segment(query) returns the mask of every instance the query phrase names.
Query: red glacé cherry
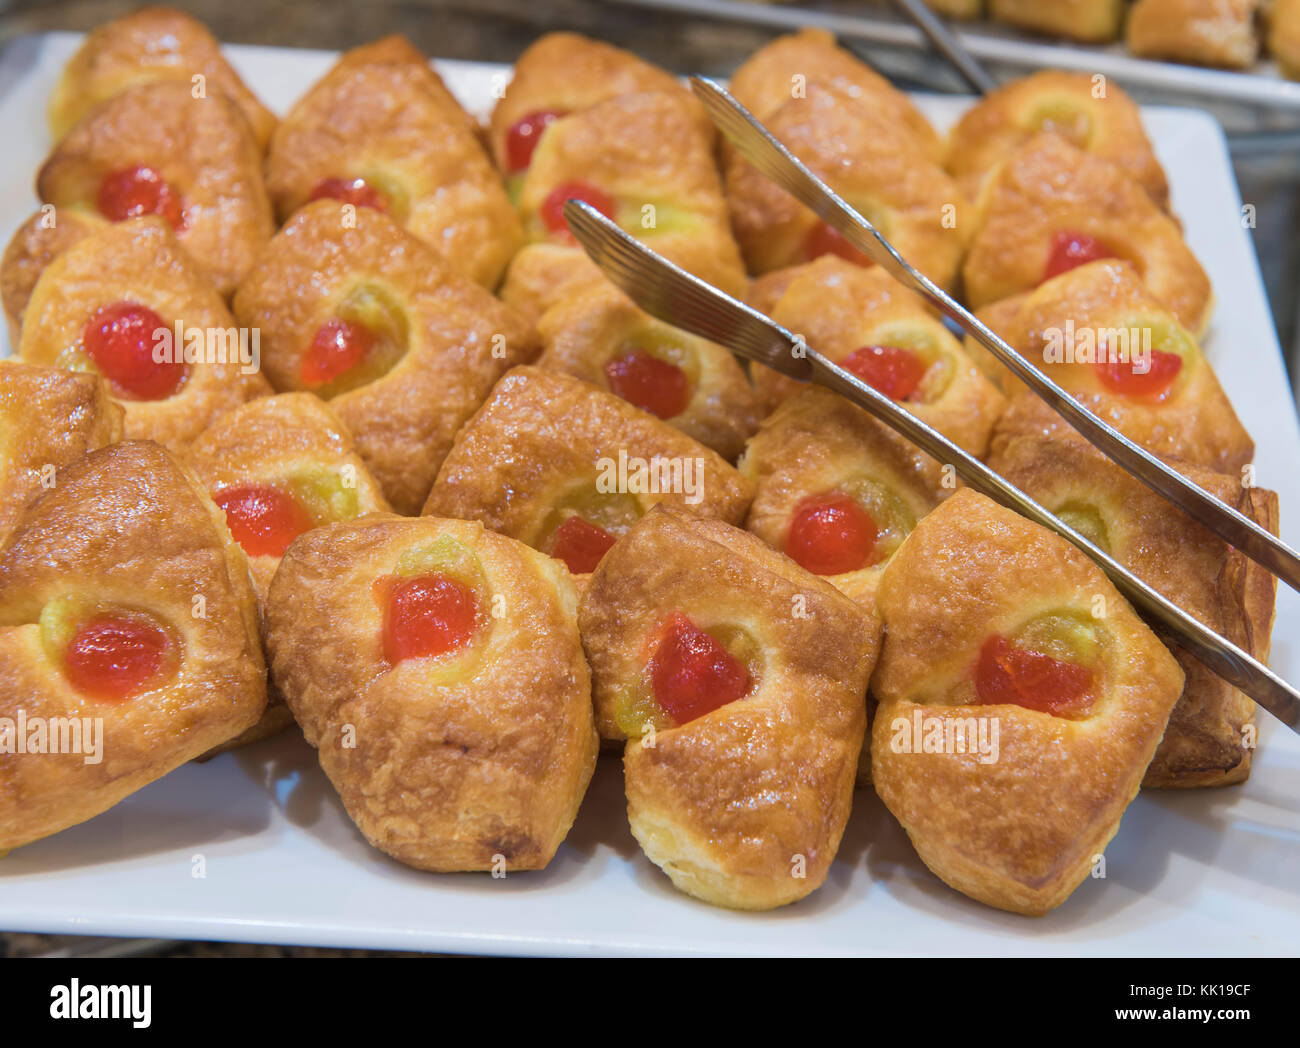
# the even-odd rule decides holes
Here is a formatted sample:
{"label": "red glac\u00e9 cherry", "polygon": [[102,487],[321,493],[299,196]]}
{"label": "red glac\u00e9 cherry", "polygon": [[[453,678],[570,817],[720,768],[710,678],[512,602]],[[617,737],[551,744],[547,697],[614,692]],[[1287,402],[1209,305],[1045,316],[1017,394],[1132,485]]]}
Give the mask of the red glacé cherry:
{"label": "red glac\u00e9 cherry", "polygon": [[874,264],[867,255],[848,241],[844,236],[824,222],[818,221],[807,234],[804,242],[805,256],[808,261],[812,261],[826,254],[832,254],[862,267],[867,267]]}
{"label": "red glac\u00e9 cherry", "polygon": [[838,493],[805,496],[796,506],[786,539],[786,554],[807,570],[818,575],[833,575],[857,570],[867,565],[878,538],[878,531],[874,521],[855,499]]}
{"label": "red glac\u00e9 cherry", "polygon": [[65,654],[65,674],[75,689],[96,699],[115,701],[124,699],[144,689],[158,674],[168,653],[169,637],[159,627],[139,617],[122,615],[101,614],[79,625]]}
{"label": "red glac\u00e9 cherry", "polygon": [[662,419],[672,418],[684,411],[690,399],[689,381],[684,371],[676,365],[640,351],[632,351],[610,360],[604,367],[607,382],[611,391],[624,400]]}
{"label": "red glac\u00e9 cherry", "polygon": [[556,529],[553,556],[565,562],[573,574],[582,574],[594,571],[606,552],[615,544],[618,538],[606,530],[585,520],[581,516],[574,515],[569,517]]}
{"label": "red glac\u00e9 cherry", "polygon": [[172,345],[170,359],[154,360],[154,350],[159,343],[155,333],[170,330],[164,319],[151,309],[134,302],[119,302],[101,307],[91,317],[83,329],[82,344],[87,355],[118,396],[125,399],[145,401],[161,400],[174,395],[186,377],[187,367],[182,359],[177,359],[178,347]]}
{"label": "red glac\u00e9 cherry", "polygon": [[1110,391],[1134,398],[1156,401],[1163,398],[1169,391],[1181,370],[1184,361],[1179,354],[1152,349],[1148,371],[1140,372],[1135,370],[1133,361],[1106,360],[1104,355],[1096,364],[1098,376],[1102,384]]}
{"label": "red glac\u00e9 cherry", "polygon": [[362,363],[371,352],[376,342],[374,334],[363,325],[340,319],[329,320],[318,330],[300,364],[299,372],[302,382],[309,387],[322,386],[338,378]]}
{"label": "red glac\u00e9 cherry", "polygon": [[1049,256],[1045,271],[1044,281],[1050,279],[1081,265],[1098,260],[1115,257],[1113,252],[1092,235],[1073,231],[1059,231],[1054,234],[1050,243]]}
{"label": "red glac\u00e9 cherry", "polygon": [[917,354],[904,348],[885,345],[867,345],[859,348],[841,362],[841,366],[884,395],[896,401],[906,400],[915,393],[927,370],[927,365]]}
{"label": "red glac\u00e9 cherry", "polygon": [[242,485],[221,489],[212,498],[225,513],[228,527],[236,541],[248,556],[282,556],[293,540],[315,526],[312,518],[296,499],[277,488],[267,485]]}
{"label": "red glac\u00e9 cherry", "polygon": [[696,627],[685,615],[677,612],[669,619],[649,663],[649,669],[655,700],[677,725],[684,724],[743,697],[750,689],[752,683],[746,667],[712,636]]}
{"label": "red glac\u00e9 cherry", "polygon": [[189,221],[182,198],[154,168],[142,165],[137,165],[112,172],[104,176],[99,185],[97,196],[97,206],[100,213],[113,222],[150,214],[162,216],[178,233],[184,231]]}
{"label": "red glac\u00e9 cherry", "polygon": [[436,657],[466,646],[471,640],[476,629],[478,602],[473,589],[441,573],[432,573],[415,577],[396,580],[388,591],[383,628],[383,646],[385,659],[393,665],[410,658]]}
{"label": "red glac\u00e9 cherry", "polygon": [[996,634],[989,637],[981,647],[975,670],[977,704],[1012,704],[1058,716],[1081,715],[1090,704],[1089,693],[1092,683],[1092,673],[1085,667],[1036,652],[1015,647],[1006,637]]}
{"label": "red glac\u00e9 cherry", "polygon": [[388,211],[387,195],[360,177],[347,178],[329,177],[324,179],[314,187],[308,197],[308,202],[323,199],[332,199],[358,207],[365,207],[384,212]]}
{"label": "red glac\u00e9 cherry", "polygon": [[561,184],[552,190],[545,199],[540,209],[540,216],[547,230],[554,234],[561,234],[566,238],[573,239],[564,217],[563,210],[566,201],[574,198],[582,200],[591,205],[607,217],[613,219],[616,207],[614,199],[608,194],[597,187],[585,182],[574,181]]}
{"label": "red glac\u00e9 cherry", "polygon": [[529,167],[534,152],[545,129],[552,123],[566,114],[564,110],[539,110],[527,114],[508,129],[506,141],[507,174],[514,174]]}

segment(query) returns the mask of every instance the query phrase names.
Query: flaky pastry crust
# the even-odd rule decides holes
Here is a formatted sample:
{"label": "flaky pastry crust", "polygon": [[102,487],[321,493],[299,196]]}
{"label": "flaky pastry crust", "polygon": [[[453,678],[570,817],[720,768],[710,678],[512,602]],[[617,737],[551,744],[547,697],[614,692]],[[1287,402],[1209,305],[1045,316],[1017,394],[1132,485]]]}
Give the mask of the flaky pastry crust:
{"label": "flaky pastry crust", "polygon": [[1247,69],[1255,63],[1259,53],[1259,41],[1254,21],[1261,7],[1261,0],[1136,0],[1127,19],[1125,35],[1128,48],[1134,55],[1235,69]]}
{"label": "flaky pastry crust", "polygon": [[102,227],[105,221],[93,215],[69,211],[59,213],[48,205],[32,215],[13,235],[0,262],[0,297],[8,324],[10,346],[17,346],[20,340],[22,318],[31,295],[41,274],[51,261],[69,247]]}

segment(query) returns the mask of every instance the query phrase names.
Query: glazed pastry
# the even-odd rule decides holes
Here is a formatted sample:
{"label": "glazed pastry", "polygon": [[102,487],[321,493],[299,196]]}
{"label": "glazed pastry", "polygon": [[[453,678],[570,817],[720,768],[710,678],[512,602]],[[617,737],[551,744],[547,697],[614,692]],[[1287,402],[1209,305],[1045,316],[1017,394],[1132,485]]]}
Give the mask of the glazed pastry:
{"label": "glazed pastry", "polygon": [[211,93],[213,89],[227,96],[239,107],[261,150],[265,148],[275,124],[275,116],[260,103],[222,56],[218,42],[203,25],[185,13],[163,6],[150,6],[122,16],[92,31],[65,67],[49,102],[49,120],[54,139],[61,138],[96,106],[130,87],[164,80],[183,82],[190,91]]}
{"label": "glazed pastry", "polygon": [[69,739],[81,741],[79,750],[0,752],[0,852],[45,837],[101,813],[145,785],[257,722],[265,704],[265,670],[257,633],[256,608],[245,559],[222,525],[219,512],[190,475],[156,443],[127,441],[96,450],[61,469],[57,485],[30,502],[0,551],[0,713],[13,728],[26,722],[29,746],[33,725],[70,722]]}
{"label": "glazed pastry", "polygon": [[500,380],[487,401],[459,432],[425,504],[423,514],[474,520],[564,561],[575,575],[589,573],[611,545],[654,505],[661,502],[694,514],[740,523],[753,493],[747,481],[718,455],[666,423],[591,384],[556,371],[521,366]]}
{"label": "glazed pastry", "polygon": [[[979,341],[967,333],[963,339],[963,347],[970,358],[985,376],[1006,396],[1011,396],[1026,386]],[[994,332],[1005,340],[1012,336],[1016,319],[1029,296],[1028,292],[988,304],[973,311],[974,315]]]}
{"label": "glazed pastry", "polygon": [[6,361],[0,363],[0,477],[0,541],[7,536],[19,519],[24,506],[39,493],[57,485],[60,471],[89,452],[123,439],[123,410],[110,397],[104,384],[93,375]]}
{"label": "glazed pastry", "polygon": [[592,720],[589,677],[576,625],[575,589],[561,565],[521,544],[469,522],[381,515],[313,530],[291,545],[271,585],[266,631],[274,678],[354,823],[372,845],[409,866],[440,872],[490,870],[504,874],[546,867],[571,826],[595,765],[598,743]]}
{"label": "glazed pastry", "polygon": [[535,325],[547,310],[591,286],[605,284],[606,280],[600,270],[583,251],[570,244],[539,243],[526,245],[512,259],[499,293],[499,299],[529,323]]}
{"label": "glazed pastry", "polygon": [[875,589],[885,566],[918,521],[947,494],[940,465],[851,402],[823,388],[811,386],[783,402],[750,441],[738,468],[755,486],[745,527],[812,573],[826,577],[838,589],[874,612]]}
{"label": "glazed pastry", "polygon": [[1236,69],[1245,69],[1254,64],[1260,51],[1254,23],[1261,5],[1260,0],[1136,0],[1126,24],[1126,43],[1134,55]]}
{"label": "glazed pastry", "polygon": [[[1041,285],[1026,301],[1004,333],[1009,344],[1061,385],[1089,409],[1120,432],[1158,455],[1176,458],[1233,474],[1253,458],[1254,443],[1239,421],[1214,372],[1194,338],[1150,294],[1129,264],[1105,259],[1081,266]],[[1019,434],[1056,432],[1072,428],[1032,392],[1025,390],[1014,394],[993,435],[992,446]]]}
{"label": "glazed pastry", "polygon": [[263,368],[277,391],[308,390],[327,400],[353,435],[357,449],[396,511],[410,515],[419,509],[458,428],[482,402],[499,375],[515,363],[531,359],[537,351],[533,331],[481,287],[449,270],[438,254],[376,209],[360,208],[352,212],[337,201],[322,200],[303,207],[273,239],[235,295],[234,309],[243,324],[261,331]]}
{"label": "glazed pastry", "polygon": [[185,82],[170,80],[133,87],[112,97],[76,125],[55,148],[37,174],[37,191],[42,200],[61,209],[91,212],[114,221],[153,213],[167,220],[181,242],[223,294],[229,294],[273,231],[273,218],[261,175],[261,153],[238,107],[221,93],[195,99]]}
{"label": "glazed pastry", "polygon": [[734,357],[726,349],[648,316],[610,283],[601,281],[565,298],[543,316],[537,328],[544,348],[537,364],[592,382],[660,418],[731,461],[735,460],[760,421],[758,400],[746,374]]}
{"label": "glazed pastry", "polygon": [[1282,74],[1292,80],[1300,79],[1300,0],[1272,0],[1268,10],[1268,25],[1267,42],[1269,51],[1276,61]]}
{"label": "glazed pastry", "polygon": [[989,0],[989,13],[991,18],[1047,34],[1092,43],[1106,42],[1118,38],[1125,11],[1125,0],[1011,0]]}
{"label": "glazed pastry", "polygon": [[567,198],[582,198],[657,251],[697,275],[731,293],[742,294],[745,286],[744,270],[731,230],[709,138],[700,127],[695,113],[671,95],[659,91],[617,96],[553,121],[542,136],[519,187],[518,205],[526,236],[534,243],[574,244],[561,211]]}
{"label": "glazed pastry", "polygon": [[878,795],[903,826],[925,864],[949,886],[988,905],[1027,915],[1041,915],[1061,904],[1088,875],[1136,793],[1182,688],[1184,678],[1175,659],[1129,607],[1097,566],[1069,542],[964,488],[923,519],[886,568],[877,594],[886,636],[871,686],[879,701],[872,733],[872,774]]}
{"label": "glazed pastry", "polygon": [[1153,202],[1163,209],[1168,209],[1168,181],[1143,127],[1138,107],[1118,85],[1086,74],[1045,69],[1002,85],[966,111],[948,135],[946,167],[957,179],[968,199],[977,199],[983,178],[1010,154],[1041,130],[1055,132],[1083,151],[1114,163],[1146,190]]}
{"label": "glazed pastry", "polygon": [[824,30],[809,28],[779,37],[755,52],[733,74],[727,87],[732,95],[763,123],[793,98],[814,97],[821,88],[865,103],[910,140],[913,150],[937,162],[942,156],[942,141],[910,98],[846,50],[837,46],[834,37]]}
{"label": "glazed pastry", "polygon": [[1133,263],[1151,293],[1168,307],[1187,329],[1198,335],[1208,325],[1212,296],[1208,277],[1186,245],[1176,222],[1156,207],[1144,191],[1113,164],[1078,150],[1057,134],[1040,133],[1011,155],[987,181],[977,207],[976,229],[962,269],[968,303],[977,307],[1026,291],[1075,266],[1101,258],[1118,258]]}
{"label": "glazed pastry", "polygon": [[[200,434],[189,450],[187,462],[225,517],[226,525],[247,556],[260,608],[264,610],[267,591],[286,548],[302,533],[324,525],[390,509],[377,484],[355,449],[346,427],[330,406],[311,393],[297,392],[260,398],[227,412]],[[288,724],[291,718],[277,690],[271,689],[266,712],[259,723],[226,745],[231,748],[264,738]]]}
{"label": "glazed pastry", "polygon": [[271,390],[259,371],[254,333],[239,330],[220,296],[191,259],[163,219],[151,216],[106,225],[68,248],[47,266],[33,291],[26,312],[18,354],[25,362],[94,372],[104,378],[114,399],[125,407],[125,436],[152,440],[180,450],[218,414]]}
{"label": "glazed pastry", "polygon": [[629,823],[646,856],[667,874],[676,888],[714,905],[762,911],[803,899],[824,882],[847,820],[865,721],[864,692],[879,646],[879,623],[831,587],[737,528],[660,508],[649,513],[602,561],[581,599],[578,622],[591,668],[598,729],[607,737],[628,737],[624,760]]}
{"label": "glazed pastry", "polygon": [[[1049,438],[1028,436],[1006,441],[989,465],[1201,622],[1267,664],[1276,592],[1276,578],[1106,458],[1075,433]],[[1145,786],[1184,787],[1223,785],[1247,779],[1255,743],[1254,702],[1176,646],[1171,648],[1186,676],[1183,691],[1143,782]],[[1187,478],[1276,534],[1279,503],[1275,492],[1244,486],[1238,478],[1182,463],[1171,463]]]}
{"label": "glazed pastry", "polygon": [[17,346],[20,339],[22,317],[39,277],[49,263],[69,247],[102,227],[106,223],[97,216],[69,211],[60,214],[49,204],[30,217],[13,235],[0,262],[0,296],[8,325],[10,345]]}
{"label": "glazed pastry", "polygon": [[[967,205],[957,184],[938,164],[915,147],[909,129],[876,105],[874,96],[859,98],[835,88],[818,86],[805,97],[791,98],[764,119],[766,126],[816,174],[875,225],[909,263],[946,288],[953,288],[964,249],[968,222]],[[759,274],[832,254],[866,266],[870,259],[732,149],[725,159],[725,185],[733,227],[750,272]]]}
{"label": "glazed pastry", "polygon": [[273,135],[266,162],[267,186],[282,222],[306,202],[328,196],[358,208],[379,209],[441,253],[452,270],[490,288],[495,287],[520,241],[520,226],[499,179],[477,137],[475,125],[423,57],[405,38],[393,36],[349,51],[294,106]]}
{"label": "glazed pastry", "polygon": [[[1005,405],[1004,398],[963,352],[961,345],[918,295],[905,288],[877,266],[866,270],[833,256],[823,258],[794,272],[770,312],[772,319],[805,339],[805,343],[896,401],[972,454],[983,455],[994,424]],[[755,387],[771,408],[806,385],[760,365],[754,365]]]}

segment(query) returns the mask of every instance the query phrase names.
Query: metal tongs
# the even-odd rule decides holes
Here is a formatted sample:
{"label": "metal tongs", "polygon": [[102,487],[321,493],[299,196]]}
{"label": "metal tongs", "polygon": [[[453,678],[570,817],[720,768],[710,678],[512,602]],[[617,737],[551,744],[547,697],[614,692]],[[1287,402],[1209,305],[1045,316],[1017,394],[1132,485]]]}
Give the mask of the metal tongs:
{"label": "metal tongs", "polygon": [[[1199,622],[968,452],[761,313],[664,259],[582,200],[570,199],[563,209],[571,231],[603,273],[648,313],[798,380],[815,382],[853,401],[939,461],[951,464],[967,485],[1067,539],[1098,564],[1121,593],[1155,625],[1217,675],[1246,694],[1293,730],[1300,734],[1300,692],[1241,649]],[[1133,475],[1293,587],[1300,588],[1300,557],[1269,532],[1199,488],[1096,417],[930,280],[907,263],[871,223],[826,186],[724,89],[703,77],[691,77],[691,85],[717,126],[750,163],[808,207],[901,283],[922,295],[982,344],[1100,450]]]}

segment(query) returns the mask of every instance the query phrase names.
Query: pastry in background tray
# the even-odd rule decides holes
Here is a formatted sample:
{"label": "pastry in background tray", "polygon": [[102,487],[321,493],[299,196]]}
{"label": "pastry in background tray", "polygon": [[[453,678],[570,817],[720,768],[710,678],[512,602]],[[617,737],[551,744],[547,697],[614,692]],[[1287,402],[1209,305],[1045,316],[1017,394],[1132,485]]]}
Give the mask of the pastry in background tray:
{"label": "pastry in background tray", "polygon": [[1114,164],[1079,150],[1055,133],[1040,133],[1008,157],[986,181],[976,206],[975,228],[962,269],[968,304],[976,308],[1027,290],[1071,268],[1101,258],[1119,258],[1132,264],[1152,294],[1169,308],[1192,334],[1201,334],[1207,327],[1212,306],[1212,291],[1208,277],[1184,241],[1177,223],[1153,203],[1147,193]]}
{"label": "pastry in background tray", "polygon": [[717,454],[665,422],[590,383],[553,370],[521,366],[503,377],[483,406],[458,433],[422,511],[427,515],[474,520],[564,561],[576,576],[590,572],[612,544],[653,506],[661,502],[689,513],[740,523],[753,493],[748,482]]}
{"label": "pastry in background tray", "polygon": [[[818,351],[896,401],[973,455],[983,455],[994,424],[1006,405],[1002,395],[965,354],[960,343],[921,298],[877,267],[865,269],[836,257],[824,257],[797,270],[774,273],[770,278],[778,290],[770,296],[762,287],[750,296],[759,300],[776,298],[769,311],[773,319]],[[806,385],[761,365],[753,365],[756,389],[770,409]]]}
{"label": "pastry in background tray", "polygon": [[1125,0],[989,0],[989,14],[992,19],[1009,23],[1046,34],[1061,36],[1088,43],[1100,43],[1118,39],[1125,12]]}
{"label": "pastry in background tray", "polygon": [[[1154,453],[1233,474],[1252,460],[1254,446],[1196,340],[1152,297],[1129,264],[1106,259],[1081,266],[1043,284],[1028,298],[1003,333],[1010,345],[1110,425]],[[1070,425],[1028,388],[1014,393],[994,432],[992,447],[1015,435],[1073,430]]]}
{"label": "pastry in background tray", "polygon": [[151,216],[108,224],[69,247],[45,268],[28,302],[17,355],[28,363],[94,372],[106,381],[111,395],[125,408],[125,436],[156,441],[178,451],[220,413],[271,391],[258,369],[255,334],[238,328],[225,303],[162,218]]}
{"label": "pastry in background tray", "polygon": [[222,294],[230,294],[274,229],[273,216],[262,179],[260,150],[237,107],[221,93],[195,99],[183,81],[165,81],[133,87],[116,95],[90,113],[59,142],[38,173],[36,187],[40,198],[65,213],[76,209],[116,221],[152,213],[163,217]]}
{"label": "pastry in background tray", "polygon": [[257,722],[264,708],[266,673],[258,637],[256,605],[245,559],[194,478],[156,443],[132,441],[99,448],[60,470],[58,484],[29,503],[0,551],[0,715],[26,726],[25,743],[38,723],[53,732],[58,718],[68,727],[57,752],[0,752],[0,852],[41,838],[100,814],[137,790]]}
{"label": "pastry in background tray", "polygon": [[1267,9],[1267,43],[1268,51],[1276,61],[1282,74],[1292,80],[1300,79],[1300,0],[1272,0]]}
{"label": "pastry in background tray", "polygon": [[123,410],[109,395],[105,384],[93,374],[5,361],[0,364],[0,431],[5,435],[0,447],[0,541],[9,534],[26,504],[38,494],[57,485],[61,470],[91,451],[123,439]]}
{"label": "pastry in background tray", "polygon": [[595,765],[598,742],[593,726],[589,676],[576,625],[574,586],[561,564],[472,522],[379,516],[313,530],[291,545],[271,585],[267,616],[268,646],[275,680],[354,822],[372,845],[409,866],[439,872],[490,870],[502,876],[546,866],[571,827]]}
{"label": "pastry in background tray", "polygon": [[[1004,442],[989,464],[1007,479],[1096,544],[1191,615],[1265,664],[1268,660],[1277,582],[1269,573],[1119,467],[1074,432],[1062,433],[1050,437],[1024,436]],[[1171,647],[1185,674],[1184,689],[1144,779],[1145,786],[1186,787],[1221,785],[1244,781],[1249,775],[1255,741],[1254,702],[1176,646]],[[1240,478],[1174,461],[1173,466],[1194,483],[1276,534],[1279,503],[1275,492],[1243,485]]]}
{"label": "pastry in background tray", "polygon": [[105,225],[105,220],[91,214],[74,211],[59,212],[51,205],[45,205],[16,230],[0,260],[0,296],[7,321],[10,346],[17,346],[20,339],[22,317],[33,290],[41,274],[52,260],[72,245]]}
{"label": "pastry in background tray", "polygon": [[1058,70],[1045,70],[1005,83],[965,111],[949,133],[945,166],[957,179],[968,199],[977,199],[983,178],[1009,155],[1040,131],[1054,131],[1082,150],[1113,163],[1145,188],[1152,200],[1164,210],[1168,205],[1168,182],[1145,131],[1137,105],[1121,87],[1106,78]]}
{"label": "pastry in background tray", "polygon": [[679,890],[712,904],[746,910],[764,910],[798,901],[825,881],[847,821],[865,722],[864,693],[879,645],[879,626],[870,614],[751,535],[725,524],[660,508],[647,515],[604,559],[583,593],[578,620],[591,669],[598,728],[628,736],[624,764],[629,823],[647,858],[662,868]]}
{"label": "pastry in background tray", "polygon": [[1255,63],[1259,52],[1259,40],[1256,34],[1255,19],[1261,8],[1261,0],[1136,0],[1128,17],[1125,34],[1127,46],[1133,55],[1235,69],[1247,69]]}
{"label": "pastry in background tray", "polygon": [[872,732],[872,775],[877,793],[904,828],[925,864],[951,887],[993,907],[1028,915],[1042,915],[1062,903],[1094,868],[1140,784],[1184,683],[1178,663],[1091,561],[1067,541],[968,489],[958,492],[922,520],[885,570],[877,595],[886,635],[871,686],[879,701]]}
{"label": "pastry in background tray", "polygon": [[[348,429],[329,405],[311,393],[297,392],[259,398],[222,415],[196,438],[185,459],[225,517],[227,527],[248,558],[259,607],[264,610],[267,591],[285,550],[300,534],[331,523],[351,520],[369,513],[390,511],[378,485],[355,450]],[[232,748],[274,734],[292,719],[277,690],[272,687],[263,720],[222,748]]]}
{"label": "pastry in background tray", "polygon": [[740,453],[747,438],[757,429],[761,416],[757,397],[744,370],[733,355],[724,348],[650,317],[609,282],[601,281],[569,294],[544,314],[537,327],[544,348],[537,365],[568,373],[597,385],[660,418],[733,462]]}
{"label": "pastry in background tray", "polygon": [[427,59],[402,37],[393,36],[350,50],[293,106],[272,137],[266,163],[267,185],[281,221],[311,200],[329,196],[358,208],[379,209],[440,252],[452,270],[493,289],[520,243],[519,224],[502,184],[478,138],[477,127],[429,65]]}
{"label": "pastry in background tray", "polygon": [[224,93],[239,107],[259,146],[263,150],[275,125],[275,116],[256,98],[221,54],[219,44],[206,27],[189,15],[169,7],[150,6],[125,15],[92,30],[65,67],[49,102],[49,120],[54,139],[59,139],[98,104],[133,86],[160,81],[178,81],[197,94]]}
{"label": "pastry in background tray", "polygon": [[476,410],[500,375],[513,364],[532,359],[537,349],[533,331],[479,285],[451,271],[440,255],[381,212],[325,200],[303,207],[273,239],[235,295],[234,309],[241,322],[261,333],[262,367],[278,391],[307,390],[325,398],[351,432],[358,451],[398,513],[417,513],[459,426]]}

